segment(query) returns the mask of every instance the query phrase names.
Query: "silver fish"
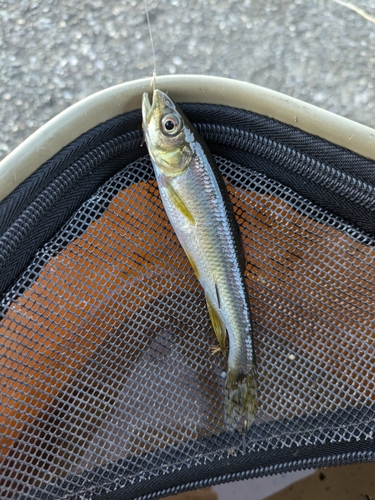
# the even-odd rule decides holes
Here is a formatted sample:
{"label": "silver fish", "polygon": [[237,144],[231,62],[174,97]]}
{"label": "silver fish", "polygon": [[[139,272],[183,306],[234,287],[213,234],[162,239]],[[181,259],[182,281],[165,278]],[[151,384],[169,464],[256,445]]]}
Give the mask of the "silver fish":
{"label": "silver fish", "polygon": [[253,345],[250,307],[244,278],[245,260],[241,236],[224,182],[209,150],[180,108],[162,91],[155,88],[151,104],[147,93],[143,93],[142,110],[145,140],[150,154],[164,207],[175,232],[205,293],[208,311],[221,350],[225,353],[227,334],[229,339],[229,349],[225,396],[225,420],[228,427],[232,429],[250,425],[256,414],[258,407],[256,383],[256,369]]}

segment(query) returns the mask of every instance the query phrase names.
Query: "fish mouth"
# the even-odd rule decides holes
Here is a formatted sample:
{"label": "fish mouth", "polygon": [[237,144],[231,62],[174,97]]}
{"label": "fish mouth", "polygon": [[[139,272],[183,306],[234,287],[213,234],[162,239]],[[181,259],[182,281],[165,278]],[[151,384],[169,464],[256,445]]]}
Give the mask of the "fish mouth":
{"label": "fish mouth", "polygon": [[144,94],[143,92],[142,103],[142,116],[144,125],[148,125],[150,122],[152,114],[152,105],[149,99],[149,94],[145,92]]}
{"label": "fish mouth", "polygon": [[145,125],[149,124],[154,113],[163,114],[167,110],[172,112],[176,109],[173,103],[166,94],[158,89],[154,89],[152,96],[152,100],[150,103],[150,98],[148,93],[144,92],[142,99],[142,111],[143,121]]}

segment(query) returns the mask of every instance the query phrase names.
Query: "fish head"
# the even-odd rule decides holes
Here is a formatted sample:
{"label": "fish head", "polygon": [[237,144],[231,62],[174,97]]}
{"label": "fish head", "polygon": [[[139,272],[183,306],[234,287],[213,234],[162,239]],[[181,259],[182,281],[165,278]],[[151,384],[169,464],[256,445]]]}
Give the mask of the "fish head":
{"label": "fish head", "polygon": [[154,163],[164,175],[171,177],[179,176],[186,170],[194,153],[194,135],[190,129],[186,119],[169,96],[156,88],[153,93],[152,104],[147,93],[143,93],[142,107],[143,129],[148,150]]}

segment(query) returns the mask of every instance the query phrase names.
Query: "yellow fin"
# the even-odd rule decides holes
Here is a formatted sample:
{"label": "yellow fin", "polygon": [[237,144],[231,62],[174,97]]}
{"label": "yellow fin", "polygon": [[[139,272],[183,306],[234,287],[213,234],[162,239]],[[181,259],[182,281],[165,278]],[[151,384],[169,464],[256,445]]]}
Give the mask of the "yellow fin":
{"label": "yellow fin", "polygon": [[206,294],[206,299],[207,307],[212,324],[214,331],[220,346],[220,350],[225,354],[226,330],[226,328],[220,316],[213,305],[210,300]]}
{"label": "yellow fin", "polygon": [[[216,355],[214,354],[218,354],[220,353],[224,354],[224,352],[223,352],[221,347],[217,345],[213,345],[215,346],[211,346],[210,349],[212,353],[212,354]],[[226,354],[226,350],[225,348],[225,352]]]}
{"label": "yellow fin", "polygon": [[159,176],[159,182],[167,191],[169,197],[171,201],[178,210],[193,224],[195,224],[195,220],[193,216],[187,207],[185,203],[181,197],[178,193],[166,178],[165,176]]}
{"label": "yellow fin", "polygon": [[187,256],[191,266],[198,280],[199,280],[199,274],[198,269],[192,257],[189,252],[184,249],[185,252]]}

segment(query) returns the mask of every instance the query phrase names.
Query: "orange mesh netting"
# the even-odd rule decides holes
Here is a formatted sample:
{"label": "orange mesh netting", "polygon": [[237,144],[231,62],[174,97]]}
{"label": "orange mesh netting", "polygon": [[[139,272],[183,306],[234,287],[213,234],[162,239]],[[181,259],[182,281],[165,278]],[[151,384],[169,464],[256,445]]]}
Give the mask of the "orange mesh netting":
{"label": "orange mesh netting", "polygon": [[[126,188],[126,171],[102,187],[95,201],[103,199],[104,212],[95,215],[87,202],[53,241],[40,251],[23,279],[30,279],[30,286],[20,294],[16,292],[1,322],[1,361],[2,395],[0,413],[2,470],[2,489],[12,491],[22,479],[28,486],[50,481],[128,456],[225,431],[223,416],[225,358],[210,351],[215,339],[209,320],[202,291],[164,213],[154,180],[140,180]],[[374,247],[362,242],[342,224],[286,189],[281,198],[278,184],[221,159],[220,164],[225,176],[246,247],[248,262],[246,276],[253,316],[258,367],[260,410],[256,422],[272,421],[373,403],[374,397]],[[140,172],[150,167],[145,159],[135,163]]]}

